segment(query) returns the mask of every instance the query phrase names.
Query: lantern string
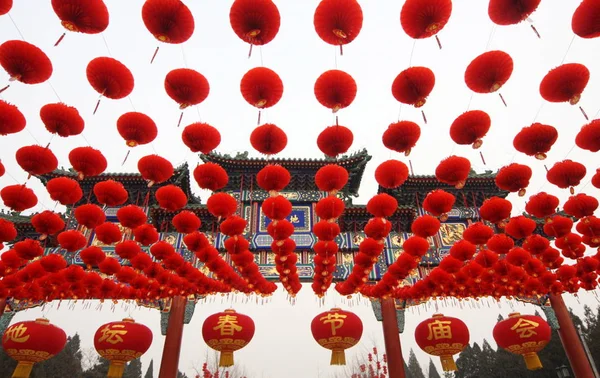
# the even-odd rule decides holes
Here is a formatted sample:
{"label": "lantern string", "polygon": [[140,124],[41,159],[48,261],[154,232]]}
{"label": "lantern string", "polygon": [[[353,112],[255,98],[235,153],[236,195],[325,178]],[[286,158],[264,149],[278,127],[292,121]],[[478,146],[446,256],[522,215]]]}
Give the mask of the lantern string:
{"label": "lantern string", "polygon": [[105,46],[107,50],[109,56],[112,57],[112,54],[106,39],[103,32],[102,34],[101,32],[101,36],[103,40]]}
{"label": "lantern string", "polygon": [[575,34],[573,34],[572,38],[564,55],[562,59],[560,64],[562,65],[564,62],[574,42],[575,38]]}
{"label": "lantern string", "polygon": [[488,39],[485,49],[487,51],[489,50],[490,46],[494,36],[495,36],[496,26],[496,24],[493,24]]}
{"label": "lantern string", "polygon": [[26,40],[21,31],[12,17],[13,16],[9,13],[7,14],[12,23],[23,41],[27,41]]}
{"label": "lantern string", "polygon": [[416,42],[416,40],[413,40],[413,44],[410,55],[409,59],[409,63],[408,66],[411,67],[412,65],[412,61],[415,50]]}

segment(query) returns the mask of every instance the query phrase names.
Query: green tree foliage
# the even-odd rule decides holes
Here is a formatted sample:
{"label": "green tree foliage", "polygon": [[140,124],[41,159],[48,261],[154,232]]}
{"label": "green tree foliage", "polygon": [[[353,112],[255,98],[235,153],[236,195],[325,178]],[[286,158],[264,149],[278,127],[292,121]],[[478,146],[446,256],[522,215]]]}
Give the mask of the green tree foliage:
{"label": "green tree foliage", "polygon": [[430,359],[428,369],[428,378],[441,378],[441,377],[438,372],[435,365],[434,364],[432,359]]}
{"label": "green tree foliage", "polygon": [[596,314],[593,313],[591,309],[587,306],[585,306],[584,309],[585,320],[584,339],[591,354],[597,368],[600,368],[600,305],[597,309]]}
{"label": "green tree foliage", "polygon": [[124,371],[123,378],[142,378],[142,369],[141,360],[138,358],[128,363]]}
{"label": "green tree foliage", "polygon": [[411,378],[425,378],[424,374],[420,365],[413,350],[411,348],[408,364],[407,372],[407,376]]}
{"label": "green tree foliage", "polygon": [[153,378],[153,360],[151,360],[147,370],[144,376],[144,378]]}

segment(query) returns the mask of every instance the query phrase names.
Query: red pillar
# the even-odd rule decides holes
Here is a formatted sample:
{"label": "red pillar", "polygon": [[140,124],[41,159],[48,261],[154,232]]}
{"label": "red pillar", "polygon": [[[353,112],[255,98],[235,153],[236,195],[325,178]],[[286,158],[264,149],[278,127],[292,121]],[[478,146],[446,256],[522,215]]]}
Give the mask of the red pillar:
{"label": "red pillar", "polygon": [[159,375],[159,378],[177,378],[178,366],[180,355],[183,332],[185,309],[187,298],[180,296],[175,296],[172,300],[167,330],[163,352]]}
{"label": "red pillar", "polygon": [[550,294],[551,305],[554,310],[560,326],[559,335],[565,351],[576,378],[590,378],[595,377],[578,334],[573,323],[568,310],[561,295]]}
{"label": "red pillar", "polygon": [[381,300],[383,322],[383,328],[389,375],[389,378],[405,378],[404,364],[398,327],[395,303],[394,299],[387,298]]}
{"label": "red pillar", "polygon": [[6,298],[0,298],[0,317],[2,316],[5,310],[6,304]]}

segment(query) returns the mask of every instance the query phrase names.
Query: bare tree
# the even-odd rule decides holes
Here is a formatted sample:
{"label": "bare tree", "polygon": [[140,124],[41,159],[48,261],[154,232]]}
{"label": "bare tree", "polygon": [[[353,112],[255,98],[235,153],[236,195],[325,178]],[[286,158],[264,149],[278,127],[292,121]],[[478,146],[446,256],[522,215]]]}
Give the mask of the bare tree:
{"label": "bare tree", "polygon": [[219,354],[216,350],[211,352],[207,352],[203,360],[199,361],[193,368],[196,373],[196,378],[247,378],[248,374],[244,370],[243,366],[236,364],[230,367],[219,367]]}
{"label": "bare tree", "polygon": [[347,365],[343,370],[334,375],[335,378],[388,378],[387,356],[379,351],[374,340],[371,340],[373,347],[369,348],[363,348],[363,353],[355,358],[351,361],[347,361]]}
{"label": "bare tree", "polygon": [[91,348],[86,348],[81,350],[81,356],[82,354],[81,363],[83,371],[87,371],[93,367],[97,364],[99,359],[98,354],[95,349],[90,347]]}

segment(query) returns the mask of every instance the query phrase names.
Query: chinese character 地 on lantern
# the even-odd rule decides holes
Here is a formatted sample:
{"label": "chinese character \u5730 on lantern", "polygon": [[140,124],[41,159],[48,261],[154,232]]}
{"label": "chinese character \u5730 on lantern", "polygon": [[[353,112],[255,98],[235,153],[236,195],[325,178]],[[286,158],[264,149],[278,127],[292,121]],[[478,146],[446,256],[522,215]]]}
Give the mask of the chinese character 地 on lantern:
{"label": "chinese character \u5730 on lantern", "polygon": [[441,314],[435,314],[430,318],[420,323],[415,330],[415,339],[420,348],[430,355],[439,356],[444,371],[456,371],[457,369],[455,362],[452,356],[460,352],[468,345],[470,337],[468,328],[464,322],[459,319],[445,316]]}
{"label": "chinese character \u5730 on lantern", "polygon": [[209,347],[220,352],[219,366],[225,367],[234,365],[233,352],[245,347],[253,338],[255,330],[255,326],[253,320],[249,317],[243,314],[238,313],[232,309],[228,309],[223,312],[214,314],[208,317],[203,324],[202,331],[202,336]]}
{"label": "chinese character \u5730 on lantern", "polygon": [[497,323],[493,331],[493,336],[498,346],[512,353],[523,355],[528,370],[534,370],[541,369],[542,365],[537,354],[541,350],[548,344],[551,338],[551,329],[547,322],[538,316],[526,315],[522,315],[518,313],[511,313],[508,318]]}
{"label": "chinese character \u5730 on lantern", "polygon": [[349,349],[358,343],[362,335],[363,329],[363,325],[359,317],[353,313],[342,310],[338,308],[334,308],[329,311],[320,314],[315,317],[311,324],[311,328],[313,336],[318,343],[324,348],[332,350],[331,360],[330,365],[346,365],[345,354],[345,349]]}
{"label": "chinese character \u5730 on lantern", "polygon": [[17,323],[9,327],[5,332],[2,339],[2,346],[6,353],[12,358],[19,362],[12,376],[14,378],[28,378],[35,363],[44,361],[52,357],[61,351],[66,346],[66,335],[63,330],[49,323],[48,319],[37,319],[34,321],[26,321]]}
{"label": "chinese character \u5730 on lantern", "polygon": [[94,345],[98,353],[104,358],[110,361],[109,371],[106,378],[118,378],[122,377],[125,366],[128,362],[140,357],[148,350],[151,345],[153,337],[151,330],[143,324],[136,323],[132,318],[125,318],[123,321],[113,322],[102,325],[96,332],[94,338]]}

